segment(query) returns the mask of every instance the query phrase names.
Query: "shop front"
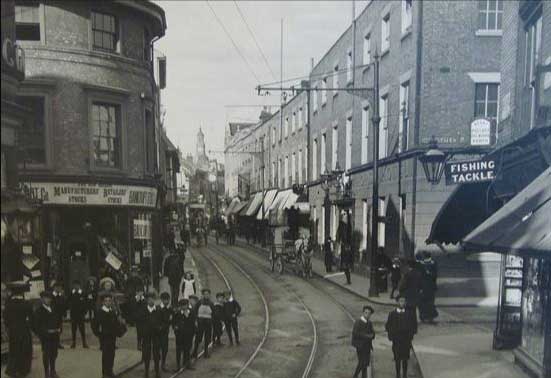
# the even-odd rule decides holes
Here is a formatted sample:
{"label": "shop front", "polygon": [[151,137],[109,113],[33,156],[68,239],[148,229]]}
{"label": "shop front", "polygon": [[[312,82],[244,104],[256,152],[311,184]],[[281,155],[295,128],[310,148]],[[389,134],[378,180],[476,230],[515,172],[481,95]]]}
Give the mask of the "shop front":
{"label": "shop front", "polygon": [[67,289],[73,280],[79,280],[84,284],[91,276],[97,280],[110,275],[121,287],[130,268],[136,268],[144,277],[149,279],[157,277],[161,258],[160,237],[160,226],[161,218],[158,210],[157,189],[150,186],[105,184],[101,183],[33,182],[22,185],[23,189],[30,197],[42,202],[41,221],[42,236],[40,244],[32,253],[43,262],[40,273],[46,285],[51,285],[53,280],[62,281]]}

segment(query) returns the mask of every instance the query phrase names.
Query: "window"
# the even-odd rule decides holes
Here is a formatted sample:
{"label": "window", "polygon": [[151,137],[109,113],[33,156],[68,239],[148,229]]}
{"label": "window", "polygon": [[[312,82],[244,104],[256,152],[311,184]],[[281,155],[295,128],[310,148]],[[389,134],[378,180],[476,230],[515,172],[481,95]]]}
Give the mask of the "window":
{"label": "window", "polygon": [[361,250],[363,250],[367,249],[367,236],[368,218],[369,214],[368,213],[368,203],[366,199],[362,200],[362,228],[361,230],[362,234],[361,247],[360,245]]}
{"label": "window", "polygon": [[303,165],[302,170],[303,168],[303,173],[304,181],[307,181],[308,179],[308,146],[305,146],[304,151]]}
{"label": "window", "polygon": [[289,174],[289,157],[287,156],[285,156],[284,175],[283,183],[283,187],[289,186],[290,185]]}
{"label": "window", "polygon": [[478,0],[478,30],[502,30],[503,2],[503,0]]}
{"label": "window", "polygon": [[[386,232],[385,231],[386,225],[384,221],[379,221],[378,224],[378,246],[381,247],[385,247],[385,236]],[[384,219],[386,207],[386,198],[384,197],[379,197],[379,205],[378,210],[379,216],[381,220]]]}
{"label": "window", "polygon": [[353,78],[353,59],[352,52],[350,49],[347,54],[347,83],[348,83],[352,82]]}
{"label": "window", "polygon": [[323,133],[322,136],[321,146],[320,157],[320,175],[326,171],[327,170],[326,163],[326,150],[327,138],[326,133]]}
{"label": "window", "polygon": [[93,142],[95,166],[102,167],[116,168],[120,166],[120,139],[119,135],[120,131],[120,111],[117,105],[102,103],[93,103],[92,108]]}
{"label": "window", "polygon": [[495,83],[476,83],[475,92],[475,117],[484,117],[492,119],[497,120],[499,84]]}
{"label": "window", "polygon": [[303,180],[303,175],[302,168],[303,170],[302,161],[302,150],[303,149],[299,148],[298,155],[298,163],[297,161],[298,169],[298,183],[301,184],[302,184]]}
{"label": "window", "polygon": [[412,24],[412,0],[402,0],[401,24],[402,28],[401,30],[403,34],[407,32],[411,26]]}
{"label": "window", "polygon": [[293,152],[292,156],[291,157],[291,179],[290,183],[291,185],[295,183],[296,175],[296,153]]}
{"label": "window", "polygon": [[276,161],[272,162],[272,169],[271,186],[277,186],[276,181]]}
{"label": "window", "polygon": [[366,164],[368,161],[368,148],[369,126],[369,107],[365,105],[362,109],[362,115],[361,146],[361,164]]}
{"label": "window", "polygon": [[272,145],[275,146],[276,140],[276,135],[277,131],[275,125],[272,129]]}
{"label": "window", "polygon": [[300,107],[298,113],[298,129],[299,131],[302,127],[303,123],[303,109],[304,108]]}
{"label": "window", "polygon": [[390,48],[390,13],[384,17],[382,21],[381,40],[381,48],[382,52],[384,52]]}
{"label": "window", "polygon": [[147,172],[153,173],[155,165],[154,163],[155,149],[155,131],[154,127],[152,114],[151,110],[147,109],[145,111],[144,133],[145,137],[145,164]]}
{"label": "window", "polygon": [[318,109],[318,86],[317,83],[314,87],[314,89],[312,92],[313,100],[312,98],[313,106],[313,112],[316,112]]}
{"label": "window", "polygon": [[399,123],[398,144],[398,153],[408,150],[409,122],[409,82],[404,82],[400,87],[400,119]]}
{"label": "window", "polygon": [[334,70],[333,81],[332,86],[334,90],[333,89],[333,94],[334,96],[338,94],[339,83],[338,82],[339,70],[339,66],[337,65],[335,65]]}
{"label": "window", "polygon": [[332,152],[331,150],[332,156],[332,160],[331,165],[333,170],[335,169],[338,161],[338,126],[334,126],[332,130]]}
{"label": "window", "polygon": [[524,90],[525,94],[523,104],[523,118],[527,120],[529,119],[530,128],[533,128],[535,123],[536,93],[535,83],[536,81],[536,66],[540,63],[541,57],[542,27],[542,18],[541,9],[540,7],[525,26],[525,40],[524,63]]}
{"label": "window", "polygon": [[363,65],[366,65],[370,64],[371,53],[371,49],[370,36],[369,34],[364,37],[363,44]]}
{"label": "window", "polygon": [[296,133],[295,132],[297,128],[297,115],[296,111],[294,111],[292,117],[292,126],[291,124],[292,129],[292,133]]}
{"label": "window", "polygon": [[388,125],[388,114],[387,116],[388,110],[388,96],[383,96],[380,100],[380,114],[381,120],[379,126],[379,151],[378,158],[381,159],[387,157],[388,131],[387,129]]}
{"label": "window", "polygon": [[152,59],[153,54],[152,53],[151,39],[149,30],[146,28],[144,28],[144,32],[143,37],[144,35],[143,44],[143,57],[144,61],[150,62]]}
{"label": "window", "polygon": [[327,100],[327,77],[324,77],[321,83],[322,86],[321,91],[321,100],[322,106],[326,104]]}
{"label": "window", "polygon": [[278,187],[282,187],[282,177],[281,173],[282,165],[282,160],[280,159],[278,160],[278,164],[277,177]]}
{"label": "window", "polygon": [[346,133],[345,137],[346,143],[345,169],[348,170],[351,168],[352,152],[352,117],[348,117],[346,121]]}
{"label": "window", "polygon": [[19,41],[41,41],[39,9],[39,4],[26,4],[24,5],[18,5],[15,7],[16,39]]}
{"label": "window", "polygon": [[115,52],[117,50],[118,36],[117,27],[118,29],[117,21],[115,16],[97,12],[92,12],[92,43],[93,49],[111,52]]}
{"label": "window", "polygon": [[289,119],[288,115],[285,119],[284,128],[284,133],[286,138],[288,137],[289,131]]}
{"label": "window", "polygon": [[317,155],[318,147],[318,141],[316,138],[313,140],[312,159],[312,178],[313,180],[317,179],[318,175]]}
{"label": "window", "polygon": [[26,118],[18,134],[18,145],[24,148],[18,152],[18,161],[27,164],[46,164],[45,138],[46,134],[45,129],[46,124],[45,111],[45,98],[42,96],[19,96],[17,99],[18,104],[30,110],[30,117]]}

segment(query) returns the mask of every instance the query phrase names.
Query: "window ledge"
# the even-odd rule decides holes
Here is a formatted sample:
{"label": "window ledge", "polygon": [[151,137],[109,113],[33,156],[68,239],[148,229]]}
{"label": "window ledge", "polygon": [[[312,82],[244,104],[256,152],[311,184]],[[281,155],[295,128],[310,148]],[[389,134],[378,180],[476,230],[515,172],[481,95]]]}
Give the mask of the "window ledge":
{"label": "window ledge", "polygon": [[476,37],[477,36],[482,37],[500,37],[503,35],[503,31],[501,30],[488,30],[480,29],[475,32]]}
{"label": "window ledge", "polygon": [[386,47],[381,53],[381,58],[382,58],[389,53],[390,49],[390,46]]}
{"label": "window ledge", "polygon": [[401,37],[401,41],[402,41],[412,34],[412,27],[410,26],[408,27],[407,27],[405,31],[402,32]]}

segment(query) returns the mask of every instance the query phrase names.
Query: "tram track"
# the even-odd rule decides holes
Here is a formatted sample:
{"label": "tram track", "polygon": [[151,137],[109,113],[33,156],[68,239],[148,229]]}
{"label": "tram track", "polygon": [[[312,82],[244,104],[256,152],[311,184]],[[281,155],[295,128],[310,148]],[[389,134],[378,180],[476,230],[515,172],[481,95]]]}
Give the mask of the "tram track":
{"label": "tram track", "polygon": [[[310,309],[303,300],[303,299],[294,292],[284,285],[280,285],[301,305],[308,317],[312,328],[312,344],[305,367],[302,371],[301,378],[307,378],[310,376],[318,348],[319,341],[317,323]],[[225,260],[244,275],[258,290],[262,291],[259,286],[249,272],[234,260],[235,259],[222,251],[219,247],[214,247],[210,249],[215,252],[219,257]],[[269,325],[268,323],[262,343],[255,351],[254,355],[252,355],[247,364],[241,369],[236,378],[242,374],[255,358],[267,339],[269,331]],[[265,302],[267,310],[268,308],[267,302]],[[271,275],[266,275],[272,278]]]}

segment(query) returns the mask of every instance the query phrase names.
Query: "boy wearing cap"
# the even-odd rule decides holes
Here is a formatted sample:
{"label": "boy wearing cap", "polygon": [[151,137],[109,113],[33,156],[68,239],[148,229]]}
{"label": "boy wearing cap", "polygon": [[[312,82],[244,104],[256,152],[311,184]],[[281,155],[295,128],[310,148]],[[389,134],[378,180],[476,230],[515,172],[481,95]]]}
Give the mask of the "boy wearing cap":
{"label": "boy wearing cap", "polygon": [[[59,330],[60,328],[59,335],[61,339],[62,328],[62,324],[67,312],[67,301],[63,291],[63,283],[59,281],[54,283],[54,289],[51,294],[52,294],[52,307],[53,311],[57,314],[58,318],[59,326]],[[63,349],[62,343],[59,343],[58,348]]]}
{"label": "boy wearing cap", "polygon": [[145,310],[146,305],[146,301],[144,295],[143,290],[138,289],[135,294],[130,300],[128,307],[129,311],[129,315],[128,317],[131,325],[135,325],[136,329],[137,339],[137,346],[138,350],[142,351],[142,344],[143,340],[141,323],[142,323],[141,317]]}
{"label": "boy wearing cap", "polygon": [[149,371],[151,356],[153,359],[156,378],[160,377],[159,365],[160,359],[160,347],[162,324],[162,316],[160,311],[155,305],[156,295],[151,292],[146,294],[147,305],[144,310],[141,319],[142,324],[141,325],[143,334],[142,357],[145,367],[145,377],[149,378]]}
{"label": "boy wearing cap", "polygon": [[84,348],[89,348],[86,341],[85,326],[84,320],[87,307],[87,301],[85,293],[82,289],[79,281],[75,280],[73,283],[73,287],[68,299],[68,304],[71,322],[72,340],[71,348],[75,348],[76,344],[76,331],[78,327]]}
{"label": "boy wearing cap", "polygon": [[236,344],[239,345],[238,317],[241,312],[241,306],[234,298],[231,291],[226,292],[226,300],[224,304],[224,310],[225,326],[231,346],[233,344],[232,330],[235,337]]}
{"label": "boy wearing cap", "polygon": [[35,333],[39,338],[41,342],[43,364],[46,378],[58,378],[56,370],[56,361],[58,353],[58,349],[60,333],[60,329],[59,314],[55,312],[53,305],[53,294],[45,291],[40,294],[41,300],[41,305],[35,310],[34,317],[33,329]]}
{"label": "boy wearing cap", "polygon": [[408,362],[413,338],[417,331],[417,320],[415,310],[411,309],[406,306],[406,298],[402,296],[396,297],[398,307],[389,313],[385,327],[388,333],[388,337],[392,344],[392,349],[395,363],[396,377],[401,378],[400,371],[402,369],[403,377],[407,377]]}
{"label": "boy wearing cap", "polygon": [[173,314],[172,325],[176,339],[176,355],[177,367],[176,371],[179,371],[181,367],[181,362],[183,362],[183,366],[187,369],[194,370],[191,366],[190,354],[194,336],[196,332],[195,319],[193,316],[187,299],[183,299],[178,304],[178,310]]}
{"label": "boy wearing cap", "polygon": [[363,308],[362,316],[357,320],[355,322],[352,333],[352,345],[356,348],[358,360],[357,366],[353,376],[355,378],[361,373],[363,378],[367,378],[367,369],[370,363],[372,347],[372,342],[375,337],[374,329],[372,324],[370,318],[374,311],[372,307],[366,305]]}
{"label": "boy wearing cap", "polygon": [[164,372],[168,371],[166,368],[166,360],[168,349],[169,330],[172,319],[173,313],[173,309],[171,306],[171,300],[170,296],[167,292],[163,292],[160,296],[161,300],[158,310],[160,311],[161,323],[160,340],[161,362],[161,367]]}
{"label": "boy wearing cap", "polygon": [[92,324],[92,329],[95,335],[99,338],[101,351],[102,351],[102,373],[104,378],[114,378],[113,368],[114,364],[116,345],[116,339],[120,334],[121,322],[117,314],[113,301],[113,297],[111,293],[104,293],[101,297],[102,304],[95,315]]}
{"label": "boy wearing cap", "polygon": [[216,294],[216,300],[214,304],[213,321],[213,331],[214,345],[218,346],[222,345],[221,340],[223,329],[223,323],[225,319],[224,312],[224,293],[220,292]]}
{"label": "boy wearing cap", "polygon": [[197,358],[198,347],[202,340],[204,341],[204,357],[209,359],[208,349],[212,336],[212,320],[214,312],[214,305],[210,299],[211,291],[208,289],[202,289],[202,299],[194,306],[193,312],[197,319],[197,334],[195,338],[193,357]]}

